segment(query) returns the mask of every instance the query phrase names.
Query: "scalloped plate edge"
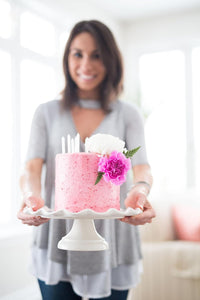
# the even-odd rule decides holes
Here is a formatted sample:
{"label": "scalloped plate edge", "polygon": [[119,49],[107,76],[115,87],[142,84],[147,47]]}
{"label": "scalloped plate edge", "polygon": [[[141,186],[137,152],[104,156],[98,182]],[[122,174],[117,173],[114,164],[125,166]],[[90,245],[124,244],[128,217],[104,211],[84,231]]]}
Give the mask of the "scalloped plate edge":
{"label": "scalloped plate edge", "polygon": [[76,213],[71,212],[64,209],[59,210],[55,211],[52,210],[47,207],[44,207],[36,211],[34,211],[30,208],[26,207],[24,209],[24,213],[35,216],[39,216],[47,218],[64,219],[84,219],[82,218],[89,219],[95,219],[116,218],[121,218],[125,216],[133,216],[142,213],[142,210],[138,208],[137,209],[129,208],[117,210],[112,208],[105,212],[97,212],[90,209],[86,209]]}

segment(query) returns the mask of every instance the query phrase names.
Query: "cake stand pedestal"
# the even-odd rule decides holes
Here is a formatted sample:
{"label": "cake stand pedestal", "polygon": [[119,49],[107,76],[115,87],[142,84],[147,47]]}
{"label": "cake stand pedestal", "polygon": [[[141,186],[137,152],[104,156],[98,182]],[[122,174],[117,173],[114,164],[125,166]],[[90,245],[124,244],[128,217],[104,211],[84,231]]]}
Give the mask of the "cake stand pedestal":
{"label": "cake stand pedestal", "polygon": [[97,233],[93,219],[74,219],[74,220],[72,228],[69,233],[60,240],[58,244],[58,248],[61,249],[65,250],[88,251],[94,251],[105,250],[109,248],[107,243],[103,237],[102,237]]}
{"label": "cake stand pedestal", "polygon": [[119,219],[125,216],[134,216],[139,214],[143,211],[139,208],[135,209],[130,208],[117,210],[115,209],[109,209],[108,211],[101,213],[88,209],[83,210],[77,213],[73,213],[63,209],[62,210],[54,211],[46,207],[44,207],[34,212],[31,208],[25,207],[24,212],[30,215],[39,216],[46,218],[63,219],[74,219],[73,224],[71,229],[69,233],[60,240],[58,244],[58,248],[63,250],[80,251],[98,251],[105,250],[109,248],[108,244],[105,240],[96,230],[94,222],[94,219]]}

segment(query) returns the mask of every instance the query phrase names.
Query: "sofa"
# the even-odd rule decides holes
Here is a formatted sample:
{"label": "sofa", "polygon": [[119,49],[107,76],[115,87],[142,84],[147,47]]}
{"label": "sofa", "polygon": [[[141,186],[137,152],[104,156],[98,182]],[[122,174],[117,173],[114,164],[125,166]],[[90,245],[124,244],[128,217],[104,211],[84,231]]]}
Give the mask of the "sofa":
{"label": "sofa", "polygon": [[156,217],[151,224],[140,226],[141,239],[143,255],[143,271],[139,285],[134,289],[129,292],[128,300],[180,300],[200,300],[200,198],[193,201],[177,201],[179,202],[160,201],[152,202],[156,212]]}

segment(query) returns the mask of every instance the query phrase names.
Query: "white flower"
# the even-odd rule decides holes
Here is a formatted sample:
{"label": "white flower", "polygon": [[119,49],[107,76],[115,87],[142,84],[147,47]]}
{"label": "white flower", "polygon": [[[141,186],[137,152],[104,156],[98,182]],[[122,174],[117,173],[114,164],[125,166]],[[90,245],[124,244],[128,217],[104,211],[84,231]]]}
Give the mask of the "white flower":
{"label": "white flower", "polygon": [[100,134],[93,135],[89,138],[86,138],[85,143],[85,152],[91,152],[98,153],[103,155],[107,154],[109,155],[112,151],[123,152],[125,144],[125,142],[121,140],[117,137],[107,134],[102,134],[98,133]]}

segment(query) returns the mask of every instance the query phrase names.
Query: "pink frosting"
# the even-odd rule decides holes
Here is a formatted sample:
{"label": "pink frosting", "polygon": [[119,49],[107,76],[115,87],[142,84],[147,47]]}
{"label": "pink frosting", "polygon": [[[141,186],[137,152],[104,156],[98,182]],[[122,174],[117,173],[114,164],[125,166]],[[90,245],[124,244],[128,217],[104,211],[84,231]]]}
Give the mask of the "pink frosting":
{"label": "pink frosting", "polygon": [[111,208],[120,209],[120,187],[109,182],[106,182],[102,179],[96,186],[95,183],[97,177],[99,157],[93,153],[74,153],[70,154],[66,153],[67,154],[56,154],[56,168],[55,191],[55,209],[66,209],[73,212],[78,212],[88,208],[98,212],[104,212]]}

